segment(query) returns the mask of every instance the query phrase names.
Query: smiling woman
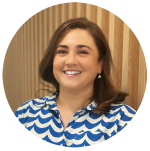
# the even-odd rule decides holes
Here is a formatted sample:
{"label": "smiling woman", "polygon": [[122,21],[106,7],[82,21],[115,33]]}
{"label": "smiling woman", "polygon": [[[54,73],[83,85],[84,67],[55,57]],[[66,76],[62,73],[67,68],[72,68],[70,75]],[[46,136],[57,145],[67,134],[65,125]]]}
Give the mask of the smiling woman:
{"label": "smiling woman", "polygon": [[[123,92],[119,92],[113,85],[110,73],[113,63],[109,46],[105,37],[103,33],[99,27],[95,24],[89,21],[85,18],[79,18],[75,19],[71,19],[62,24],[56,31],[53,36],[51,40],[39,67],[39,73],[42,79],[54,85],[57,93],[59,93],[60,83],[56,79],[54,72],[54,65],[58,63],[58,68],[63,68],[62,71],[68,68],[81,68],[83,64],[87,72],[87,76],[82,79],[86,84],[90,77],[94,75],[91,89],[87,92],[88,96],[85,93],[85,96],[90,97],[90,100],[97,100],[97,107],[95,110],[102,113],[106,112],[110,110],[110,104],[114,101],[118,102],[122,102],[127,94]],[[83,86],[80,82],[80,87],[78,87],[78,91],[81,93],[79,88]],[[85,45],[88,47],[82,47],[82,50],[81,46]],[[64,69],[64,63],[67,64]],[[99,74],[102,77],[99,80]],[[89,94],[90,90],[93,95]],[[97,68],[97,71],[93,70]],[[80,44],[80,49],[78,48]],[[55,64],[55,60],[57,60],[56,63]],[[86,75],[86,71],[84,75]],[[89,47],[90,49],[86,48]],[[65,80],[68,81],[69,79]],[[83,52],[84,49],[84,54]],[[82,70],[84,69],[79,69]]]}
{"label": "smiling woman", "polygon": [[15,111],[15,115],[24,126],[30,131],[41,138],[51,143],[64,146],[77,147],[88,146],[109,139],[123,129],[132,119],[135,113],[134,109],[124,104],[120,104],[128,94],[116,89],[112,82],[110,71],[113,64],[109,46],[103,33],[97,25],[85,18],[74,18],[66,21],[56,30],[52,37],[48,47],[39,66],[39,74],[42,79],[54,85],[57,90],[51,94],[38,99],[32,99],[25,103]]}
{"label": "smiling woman", "polygon": [[[56,100],[58,107],[59,110],[62,117],[66,117],[66,115],[71,114],[70,118],[80,109],[84,108],[89,102],[87,97],[92,97],[87,95],[94,93],[93,92],[93,82],[96,77],[97,73],[101,74],[102,66],[102,61],[98,61],[98,51],[93,39],[93,37],[85,30],[77,28],[70,31],[69,31],[61,41],[56,51],[56,54],[54,58],[53,65],[53,73],[55,78],[59,84],[60,95],[59,96]],[[64,113],[65,106],[64,105],[62,109],[62,105],[66,104],[66,102],[68,107],[69,105],[68,113]],[[63,122],[65,128],[67,126],[69,121],[64,118]],[[83,101],[85,101],[84,105],[83,106]],[[69,97],[68,93],[71,94]],[[76,96],[78,93],[78,97]],[[66,47],[61,47],[64,46]],[[59,53],[62,52],[64,53]]]}

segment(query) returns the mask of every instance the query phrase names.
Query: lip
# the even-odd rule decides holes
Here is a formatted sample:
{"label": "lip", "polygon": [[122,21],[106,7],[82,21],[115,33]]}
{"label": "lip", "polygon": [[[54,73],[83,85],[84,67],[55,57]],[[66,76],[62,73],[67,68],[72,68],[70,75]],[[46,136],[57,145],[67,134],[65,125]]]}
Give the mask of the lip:
{"label": "lip", "polygon": [[[75,77],[81,74],[82,72],[78,70],[63,70],[63,73],[68,77]],[[81,73],[73,74],[68,74],[64,72],[66,71],[79,71]]]}
{"label": "lip", "polygon": [[79,70],[63,70],[63,72],[68,71],[77,71],[81,73],[81,71]]}

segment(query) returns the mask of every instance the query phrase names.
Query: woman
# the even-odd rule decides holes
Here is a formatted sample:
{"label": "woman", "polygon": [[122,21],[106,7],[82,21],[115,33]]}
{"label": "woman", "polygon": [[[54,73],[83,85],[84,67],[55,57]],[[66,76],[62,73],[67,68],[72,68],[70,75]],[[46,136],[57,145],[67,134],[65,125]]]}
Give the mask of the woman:
{"label": "woman", "polygon": [[135,112],[132,108],[124,104],[120,104],[128,94],[117,90],[112,83],[110,72],[112,64],[112,60],[110,50],[108,44],[104,35],[99,27],[85,18],[77,18],[75,19],[71,19],[62,24],[55,32],[52,38],[41,62],[39,66],[39,74],[42,79],[54,85],[56,92],[52,92],[52,94],[38,99],[32,99],[22,105],[15,113],[16,116],[23,125],[30,131],[42,139],[54,144],[73,147],[79,147],[91,145],[108,139],[123,129],[134,116]]}

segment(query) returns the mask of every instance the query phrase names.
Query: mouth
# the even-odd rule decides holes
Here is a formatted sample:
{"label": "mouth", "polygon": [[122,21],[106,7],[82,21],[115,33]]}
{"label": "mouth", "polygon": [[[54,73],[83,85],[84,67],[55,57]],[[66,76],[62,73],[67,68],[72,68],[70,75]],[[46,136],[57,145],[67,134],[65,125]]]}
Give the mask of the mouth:
{"label": "mouth", "polygon": [[73,70],[69,70],[71,71],[67,70],[62,72],[66,73],[64,74],[71,75],[77,75],[81,73],[81,71]]}
{"label": "mouth", "polygon": [[68,77],[75,77],[81,74],[83,72],[73,74],[69,74],[65,73],[65,71],[62,72]]}

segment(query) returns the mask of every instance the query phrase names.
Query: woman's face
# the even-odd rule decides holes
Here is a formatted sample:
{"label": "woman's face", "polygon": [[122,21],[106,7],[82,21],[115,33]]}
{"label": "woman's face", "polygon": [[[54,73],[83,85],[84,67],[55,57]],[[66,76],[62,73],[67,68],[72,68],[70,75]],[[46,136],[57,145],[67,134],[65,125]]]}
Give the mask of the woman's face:
{"label": "woman's face", "polygon": [[83,90],[87,88],[93,87],[93,83],[98,73],[101,73],[102,69],[102,62],[98,62],[98,50],[94,42],[94,41],[93,37],[85,30],[76,28],[72,30],[67,33],[58,45],[57,49],[56,50],[56,54],[54,58],[53,65],[53,73],[55,78],[59,84],[61,88],[70,90],[72,89]]}

